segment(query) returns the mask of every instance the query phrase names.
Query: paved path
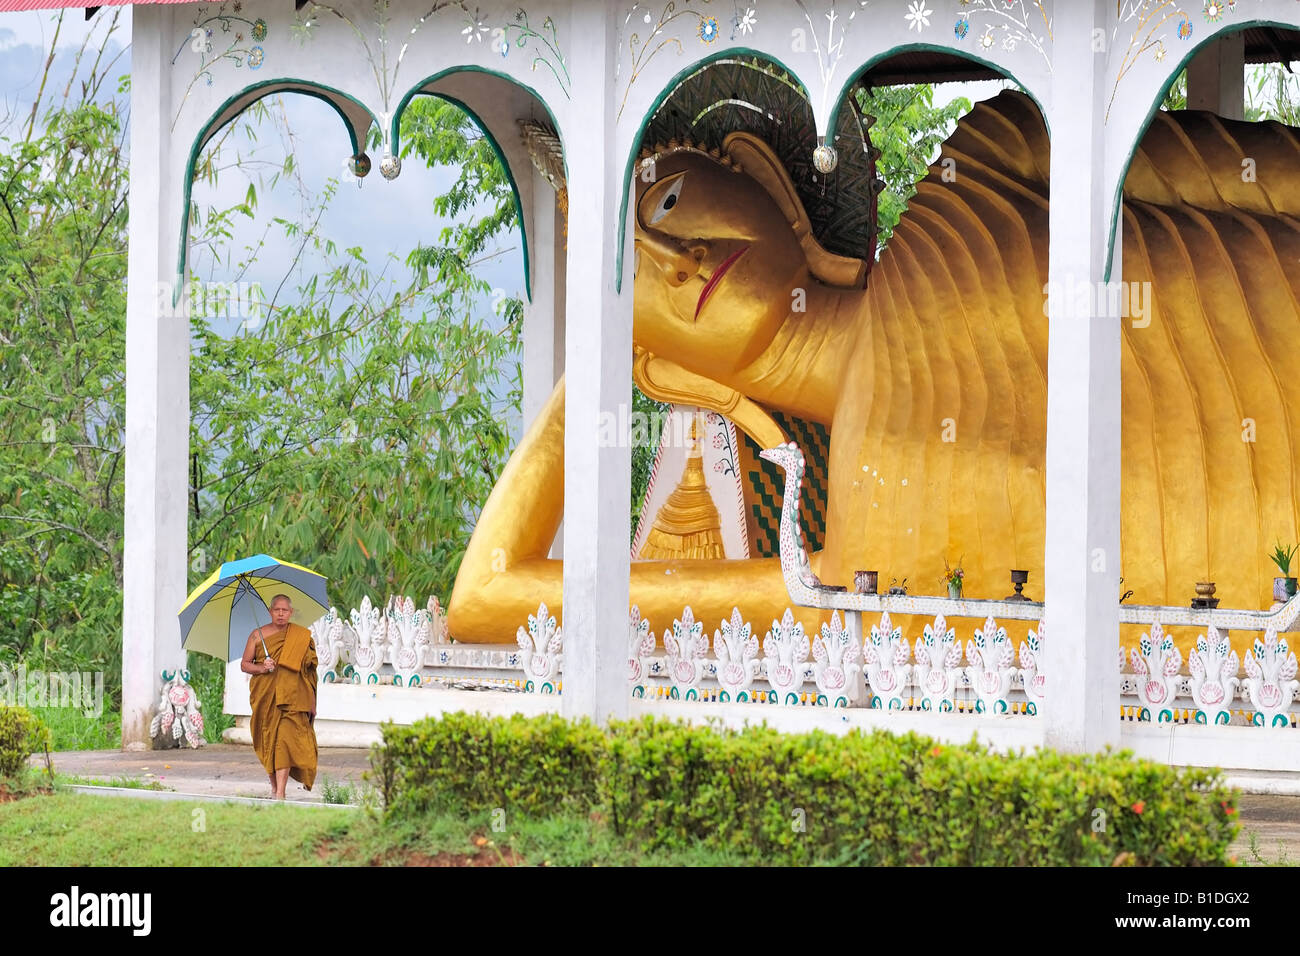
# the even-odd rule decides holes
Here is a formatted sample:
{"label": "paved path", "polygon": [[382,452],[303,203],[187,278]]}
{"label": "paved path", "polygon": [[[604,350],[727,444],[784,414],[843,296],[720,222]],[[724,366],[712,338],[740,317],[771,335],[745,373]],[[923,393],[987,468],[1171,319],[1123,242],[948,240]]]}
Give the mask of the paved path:
{"label": "paved path", "polygon": [[[1240,835],[1230,851],[1243,864],[1260,865],[1266,863],[1293,866],[1300,865],[1300,797],[1287,796],[1242,794],[1238,802],[1241,824]],[[1253,853],[1250,848],[1250,834],[1256,837],[1256,848]]]}
{"label": "paved path", "polygon": [[[56,773],[91,779],[107,784],[118,784],[125,779],[147,784],[154,782],[178,792],[218,796],[270,797],[269,780],[251,747],[226,744],[209,744],[197,750],[187,749],[132,752],[113,750],[59,752],[52,755]],[[289,801],[322,802],[323,783],[327,777],[331,783],[362,784],[362,772],[369,767],[368,750],[353,748],[320,748],[318,755],[318,767],[316,780],[310,793],[291,778],[285,790]]]}

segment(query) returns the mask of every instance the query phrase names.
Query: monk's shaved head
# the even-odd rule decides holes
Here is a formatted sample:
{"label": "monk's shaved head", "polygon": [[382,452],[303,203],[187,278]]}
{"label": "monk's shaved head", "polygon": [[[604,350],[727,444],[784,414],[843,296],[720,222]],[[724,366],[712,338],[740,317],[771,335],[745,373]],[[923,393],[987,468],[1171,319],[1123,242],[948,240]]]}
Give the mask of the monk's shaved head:
{"label": "monk's shaved head", "polygon": [[287,595],[282,593],[273,596],[270,607],[274,608],[277,602],[282,602],[292,608],[292,603],[290,597]]}

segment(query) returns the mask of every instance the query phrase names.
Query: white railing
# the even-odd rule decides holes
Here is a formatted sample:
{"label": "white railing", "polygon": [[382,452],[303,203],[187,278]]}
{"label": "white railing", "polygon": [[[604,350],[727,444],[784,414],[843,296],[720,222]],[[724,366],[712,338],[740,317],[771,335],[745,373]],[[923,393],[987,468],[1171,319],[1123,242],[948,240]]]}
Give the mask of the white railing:
{"label": "white railing", "polygon": [[[837,609],[816,634],[808,635],[789,609],[760,636],[737,609],[708,636],[688,606],[658,640],[634,607],[629,621],[627,679],[633,697],[971,714],[1036,716],[1049,688],[1041,657],[1045,633],[1042,603],[895,595],[868,595],[818,588]],[[1292,626],[1300,612],[1300,596],[1268,612],[1121,605],[1121,621],[1149,625],[1136,648],[1118,650],[1121,715],[1129,721],[1295,726],[1300,715],[1295,656],[1278,630]],[[564,634],[544,604],[518,630],[516,647],[454,644],[447,640],[445,617],[436,597],[418,610],[410,598],[397,598],[381,610],[366,599],[344,619],[334,610],[313,624],[323,683],[391,684],[406,688],[447,686],[561,693]],[[1206,625],[1185,662],[1164,627]],[[914,642],[906,640],[890,614],[924,614],[939,609]],[[1264,632],[1243,657],[1232,650],[1227,628]],[[1030,623],[1018,641],[993,616]],[[982,620],[963,633],[948,622],[982,616]],[[873,606],[881,609],[874,624],[862,621]]]}
{"label": "white railing", "polygon": [[392,599],[381,609],[366,598],[344,618],[333,608],[310,626],[317,646],[319,679],[324,683],[391,684],[400,687],[441,686],[460,683],[477,688],[525,689],[516,672],[524,659],[518,648],[452,644],[448,639],[445,614],[437,598],[431,597],[424,608],[417,608],[410,597]]}
{"label": "white railing", "polygon": [[[1036,714],[1047,692],[1047,676],[1042,672],[1043,623],[1028,629],[1019,644],[990,616],[964,641],[940,613],[913,643],[906,640],[886,610],[860,639],[860,612],[849,612],[850,627],[841,626],[838,610],[810,642],[790,610],[766,632],[759,658],[759,641],[737,611],[715,631],[712,646],[688,607],[663,635],[664,656],[656,656],[657,643],[634,607],[629,626],[628,678],[634,696],[707,701],[734,701],[984,714]],[[1118,649],[1122,715],[1130,720],[1295,727],[1298,714],[1296,660],[1285,639],[1269,627],[1240,662],[1226,631],[1212,626],[1199,637],[1182,674],[1182,656],[1158,619],[1163,608],[1134,608],[1136,622],[1149,614],[1157,618],[1134,649]],[[1295,615],[1295,599],[1271,615],[1256,615],[1254,620],[1283,621]],[[924,598],[963,610],[998,603]],[[894,606],[911,613],[919,609],[917,604],[894,599]]]}

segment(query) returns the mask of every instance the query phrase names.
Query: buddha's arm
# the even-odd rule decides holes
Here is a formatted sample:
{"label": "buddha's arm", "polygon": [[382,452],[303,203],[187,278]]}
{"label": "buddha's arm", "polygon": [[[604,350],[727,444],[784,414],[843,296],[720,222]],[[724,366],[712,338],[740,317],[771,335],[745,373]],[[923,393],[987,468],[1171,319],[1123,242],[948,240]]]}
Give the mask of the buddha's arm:
{"label": "buddha's arm", "polygon": [[[541,602],[560,619],[563,587],[563,562],[546,558],[563,515],[564,461],[564,388],[562,379],[508,462],[483,509],[460,568],[448,610],[448,633],[458,641],[480,643],[509,643]],[[631,570],[631,602],[637,605],[656,633],[669,627],[687,604],[709,629],[729,615],[733,606],[751,601],[764,606],[789,601],[777,558],[740,560],[633,562]],[[810,628],[817,619],[815,611],[796,615]],[[755,619],[756,628],[768,623]]]}

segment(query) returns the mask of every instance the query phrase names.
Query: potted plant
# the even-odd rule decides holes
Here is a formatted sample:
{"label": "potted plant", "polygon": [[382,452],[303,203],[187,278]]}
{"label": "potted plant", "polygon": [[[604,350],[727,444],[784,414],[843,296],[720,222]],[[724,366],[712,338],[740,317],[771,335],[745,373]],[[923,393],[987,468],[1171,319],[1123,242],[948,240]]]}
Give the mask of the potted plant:
{"label": "potted plant", "polygon": [[947,586],[949,599],[961,599],[964,573],[960,565],[960,560],[956,567],[951,567],[945,558],[945,571],[942,580]]}
{"label": "potted plant", "polygon": [[1300,545],[1293,545],[1289,548],[1284,547],[1279,541],[1275,546],[1269,557],[1278,568],[1282,575],[1274,579],[1274,588],[1273,595],[1275,600],[1284,603],[1296,594],[1297,588],[1297,578],[1289,575],[1290,564]]}

